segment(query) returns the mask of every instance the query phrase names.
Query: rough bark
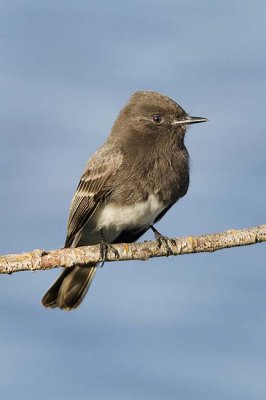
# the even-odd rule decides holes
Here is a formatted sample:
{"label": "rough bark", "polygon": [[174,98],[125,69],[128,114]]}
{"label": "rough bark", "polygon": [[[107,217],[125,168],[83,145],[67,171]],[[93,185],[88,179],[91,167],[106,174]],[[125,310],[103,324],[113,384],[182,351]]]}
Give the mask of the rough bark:
{"label": "rough bark", "polygon": [[[61,267],[71,267],[76,264],[85,265],[90,262],[96,262],[101,261],[99,245],[76,248],[70,248],[47,251],[39,249],[26,253],[0,256],[0,274],[10,274],[14,272],[29,270],[43,270]],[[169,239],[168,244],[171,250],[172,255],[179,255],[206,252],[212,252],[233,247],[250,245],[266,241],[266,225],[260,225],[260,226],[238,230],[229,230],[219,233],[181,238]],[[168,255],[168,250],[165,244],[159,246],[157,240],[153,241],[147,241],[142,243],[120,244],[113,245],[118,254],[109,247],[106,261],[146,260],[155,257],[163,257]]]}

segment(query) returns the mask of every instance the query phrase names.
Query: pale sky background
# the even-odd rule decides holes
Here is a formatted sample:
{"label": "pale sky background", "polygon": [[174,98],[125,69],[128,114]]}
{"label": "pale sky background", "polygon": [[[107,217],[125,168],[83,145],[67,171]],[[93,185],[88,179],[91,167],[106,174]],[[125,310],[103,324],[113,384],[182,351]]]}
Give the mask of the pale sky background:
{"label": "pale sky background", "polygon": [[[63,246],[69,204],[87,159],[104,141],[119,110],[133,91],[147,89],[162,92],[176,100],[191,114],[209,118],[209,123],[191,127],[185,140],[191,156],[191,185],[188,193],[156,227],[167,236],[200,234],[265,223],[266,119],[265,115],[266,93],[266,1],[161,0],[121,1],[0,0],[0,180],[1,184],[0,231],[1,254],[26,251],[36,248],[54,249]],[[255,246],[209,254],[194,255],[148,261],[106,264],[97,274],[88,295],[80,308],[70,313],[42,308],[39,302],[43,293],[58,274],[59,270],[31,273],[26,272],[0,277],[0,399],[55,400],[85,399],[106,400],[239,400],[266,400],[266,289],[265,244]]]}

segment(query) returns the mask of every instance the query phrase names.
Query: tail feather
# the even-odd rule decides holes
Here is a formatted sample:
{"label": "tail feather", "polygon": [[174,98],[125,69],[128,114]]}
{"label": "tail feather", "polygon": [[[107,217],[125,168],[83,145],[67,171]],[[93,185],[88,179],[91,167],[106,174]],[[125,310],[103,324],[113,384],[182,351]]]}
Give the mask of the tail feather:
{"label": "tail feather", "polygon": [[42,299],[42,303],[45,307],[54,308],[58,307],[65,310],[69,310],[74,309],[79,306],[87,292],[96,271],[96,265],[92,263],[92,266],[86,267],[82,267],[76,266],[72,268],[66,268],[44,295]]}
{"label": "tail feather", "polygon": [[44,307],[55,308],[58,306],[57,303],[57,299],[59,290],[64,279],[73,269],[74,268],[65,268],[64,270],[56,280],[47,291],[44,295],[41,301]]}

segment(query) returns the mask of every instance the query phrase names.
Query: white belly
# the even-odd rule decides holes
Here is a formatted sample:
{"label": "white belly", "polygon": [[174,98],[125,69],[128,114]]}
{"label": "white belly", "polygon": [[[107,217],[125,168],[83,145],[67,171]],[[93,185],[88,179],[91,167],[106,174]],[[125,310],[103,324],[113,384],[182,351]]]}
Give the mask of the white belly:
{"label": "white belly", "polygon": [[125,230],[129,230],[133,228],[143,227],[151,225],[159,214],[162,212],[165,207],[162,203],[160,203],[155,195],[150,195],[147,201],[134,204],[135,205],[128,205],[118,206],[113,204],[109,204],[103,207],[97,214],[97,228],[99,229],[103,228],[105,232],[106,231],[114,231],[119,233]]}
{"label": "white belly", "polygon": [[102,230],[105,240],[109,243],[113,242],[118,237],[122,231],[131,230],[148,227],[153,224],[157,216],[164,210],[165,206],[161,203],[160,203],[155,195],[150,195],[147,201],[138,203],[134,205],[128,205],[118,206],[114,204],[110,204],[104,205],[97,210],[85,225],[81,231],[77,234],[72,244],[73,247],[78,246],[92,245],[100,242],[101,238],[100,230]]}

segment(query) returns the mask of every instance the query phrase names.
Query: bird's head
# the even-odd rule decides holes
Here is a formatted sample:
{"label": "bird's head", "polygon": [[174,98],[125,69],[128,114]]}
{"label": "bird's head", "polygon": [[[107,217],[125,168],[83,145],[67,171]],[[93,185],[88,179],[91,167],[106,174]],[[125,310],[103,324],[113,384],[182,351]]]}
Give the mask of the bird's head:
{"label": "bird's head", "polygon": [[153,137],[154,139],[159,136],[164,135],[166,141],[168,134],[177,135],[183,140],[188,125],[207,121],[207,118],[197,117],[193,117],[186,113],[183,108],[174,101],[168,97],[158,93],[150,91],[138,91],[131,96],[128,103],[121,111],[113,127],[112,136],[116,132],[120,131],[125,133],[125,130],[131,131],[131,140],[133,135],[137,135],[138,140],[145,139],[145,137]]}

